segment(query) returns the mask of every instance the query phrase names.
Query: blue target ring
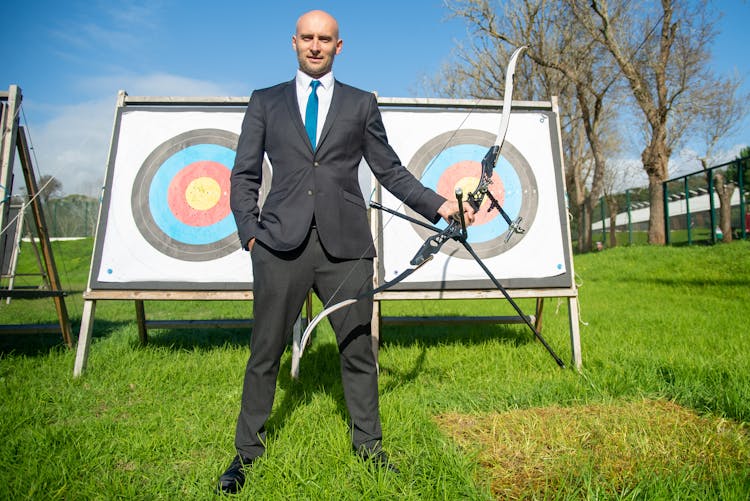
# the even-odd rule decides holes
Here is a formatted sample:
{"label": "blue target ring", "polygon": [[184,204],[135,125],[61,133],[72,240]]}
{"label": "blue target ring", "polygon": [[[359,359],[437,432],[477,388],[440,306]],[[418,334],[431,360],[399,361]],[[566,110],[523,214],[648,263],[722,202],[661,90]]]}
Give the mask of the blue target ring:
{"label": "blue target ring", "polygon": [[202,160],[210,160],[226,167],[228,175],[236,155],[235,151],[224,146],[204,143],[190,146],[173,154],[159,167],[152,179],[148,197],[152,217],[159,229],[174,240],[191,245],[207,245],[221,240],[236,233],[236,224],[230,211],[222,220],[208,226],[199,226],[187,224],[177,218],[167,199],[167,193],[170,185],[176,176],[187,166]]}
{"label": "blue target ring", "polygon": [[[441,177],[450,167],[468,159],[475,161],[479,163],[487,151],[487,147],[476,144],[461,144],[449,147],[439,153],[431,162],[430,169],[423,173],[422,182],[426,185],[434,188],[439,184]],[[495,172],[503,182],[504,196],[503,208],[512,220],[518,217],[521,210],[523,195],[520,179],[516,171],[507,159],[501,155],[495,168]],[[482,224],[475,224],[471,226],[467,239],[469,243],[474,244],[490,241],[497,237],[498,233],[503,233],[508,230],[508,223],[500,216],[499,212],[495,212],[491,220]],[[442,229],[448,224],[441,220],[436,226]]]}
{"label": "blue target ring", "polygon": [[[162,143],[145,160],[135,178],[131,196],[131,204],[135,223],[142,235],[153,248],[166,255],[186,261],[206,261],[218,259],[241,249],[234,220],[230,212],[210,224],[198,223],[177,219],[174,208],[170,204],[168,195],[171,184],[182,175],[191,172],[191,167],[200,162],[209,163],[213,167],[206,172],[223,175],[233,168],[238,135],[222,129],[197,129],[180,134]],[[228,191],[220,196],[229,197]]]}
{"label": "blue target ring", "polygon": [[[495,136],[489,132],[473,129],[464,129],[457,131],[449,131],[434,137],[417,150],[409,163],[410,171],[427,186],[438,191],[438,186],[450,185],[450,192],[440,192],[445,198],[452,198],[454,189],[452,183],[460,181],[455,177],[466,174],[468,165],[473,172],[456,186],[461,187],[465,193],[476,188],[481,172],[481,161],[495,141]],[[536,178],[527,160],[507,139],[502,146],[501,154],[493,172],[493,178],[496,182],[489,186],[491,191],[499,189],[501,197],[495,196],[512,222],[521,217],[521,226],[528,230],[534,222],[538,206],[538,195]],[[498,255],[513,247],[525,237],[524,233],[508,234],[509,226],[498,210],[493,209],[491,214],[483,214],[484,222],[469,226],[467,240],[481,258],[490,258]],[[448,242],[441,248],[440,253],[467,259],[472,257],[456,242]],[[433,232],[413,223],[412,228],[420,237],[425,239],[431,236]],[[442,221],[435,226],[445,229],[446,223]],[[419,216],[407,207],[407,212],[414,217]],[[486,210],[484,204],[479,212]],[[492,186],[501,183],[501,188]]]}

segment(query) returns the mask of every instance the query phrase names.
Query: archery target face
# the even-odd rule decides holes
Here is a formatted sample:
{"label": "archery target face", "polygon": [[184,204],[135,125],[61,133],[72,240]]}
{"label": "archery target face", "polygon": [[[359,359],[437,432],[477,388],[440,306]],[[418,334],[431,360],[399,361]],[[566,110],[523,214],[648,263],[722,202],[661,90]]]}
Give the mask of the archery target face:
{"label": "archery target face", "polygon": [[[466,197],[479,183],[482,168],[481,162],[490,147],[494,144],[495,136],[483,130],[468,129],[442,133],[427,141],[415,154],[410,163],[410,169],[417,178],[448,200],[454,200],[456,188],[461,188]],[[507,139],[503,146],[492,176],[489,191],[513,222],[519,219],[521,228],[527,228],[532,225],[537,211],[538,195],[536,179],[527,161]],[[476,214],[475,223],[468,228],[468,241],[480,257],[484,258],[498,255],[518,244],[524,238],[524,233],[515,233],[508,236],[509,226],[497,208],[490,208],[491,202],[490,197],[486,197]],[[467,259],[472,257],[457,242],[447,242],[439,252]],[[431,231],[413,223],[412,228],[424,239],[432,235]],[[437,227],[446,228],[446,223],[441,220]],[[412,217],[419,217],[412,212]]]}
{"label": "archery target face", "polygon": [[[134,221],[141,234],[152,247],[163,254],[180,260],[193,261],[211,261],[230,254],[240,248],[236,233],[236,225],[229,205],[231,169],[233,165],[238,135],[225,130],[215,129],[198,129],[180,134],[162,143],[146,158],[136,176],[132,191],[132,208]],[[269,169],[264,165],[264,184],[270,183]],[[266,193],[268,189],[261,189],[262,194]]]}

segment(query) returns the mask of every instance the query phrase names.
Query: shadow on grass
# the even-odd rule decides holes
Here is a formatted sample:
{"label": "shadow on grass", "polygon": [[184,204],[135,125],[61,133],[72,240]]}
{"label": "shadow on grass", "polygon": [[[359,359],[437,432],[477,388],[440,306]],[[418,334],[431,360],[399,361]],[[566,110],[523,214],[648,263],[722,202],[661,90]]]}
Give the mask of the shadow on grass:
{"label": "shadow on grass", "polygon": [[[511,326],[466,323],[466,325],[440,326],[429,325],[421,326],[388,326],[381,329],[380,338],[381,347],[395,346],[404,347],[416,345],[430,347],[444,345],[474,345],[499,340],[514,346],[521,346],[534,341],[533,333],[524,325]],[[149,331],[148,342],[149,346],[172,348],[176,350],[207,349],[224,346],[239,347],[248,347],[252,329],[222,328],[174,328],[172,329],[153,329]],[[333,344],[334,358],[338,359],[338,354]],[[309,363],[308,350],[304,359]]]}
{"label": "shadow on grass", "polygon": [[320,343],[307,349],[301,362],[299,379],[295,380],[290,376],[291,364],[291,357],[286,356],[282,360],[278,380],[278,386],[284,390],[278,405],[274,410],[267,423],[267,429],[271,433],[284,427],[285,423],[294,412],[297,407],[307,405],[319,394],[328,394],[336,404],[336,411],[341,417],[343,421],[348,422],[350,418],[346,407],[341,379],[338,349],[334,343]]}
{"label": "shadow on grass", "polygon": [[384,348],[390,346],[407,347],[415,345],[429,347],[451,345],[475,345],[497,340],[515,346],[522,346],[534,341],[534,335],[525,324],[511,326],[506,324],[472,324],[468,321],[462,325],[435,325],[413,326],[388,326],[381,329],[380,338],[380,345]]}
{"label": "shadow on grass", "polygon": [[[207,349],[222,347],[249,347],[251,329],[225,328],[181,328],[179,329],[156,329],[148,331],[148,346],[163,347],[181,351],[184,350]],[[141,342],[136,338],[133,342],[137,345]]]}
{"label": "shadow on grass", "polygon": [[[328,341],[314,340],[312,345],[306,350],[300,366],[300,377],[296,380],[291,377],[291,356],[287,353],[282,357],[277,384],[282,391],[277,394],[277,401],[273,411],[266,424],[267,432],[272,435],[282,430],[297,408],[306,406],[321,395],[327,395],[335,402],[336,412],[345,423],[350,421],[342,387],[338,348],[332,339]],[[414,364],[407,369],[395,371],[385,368],[391,380],[389,386],[400,386],[419,377],[430,347],[450,345],[478,345],[498,339],[513,346],[520,346],[534,341],[533,335],[524,324],[519,326],[467,324],[455,326],[392,326],[383,328],[381,333],[382,347],[395,346],[420,346],[421,352]],[[175,350],[211,349],[224,346],[248,347],[250,332],[246,329],[228,329],[175,329],[155,330],[149,333],[149,347],[164,347]],[[387,393],[388,387],[381,390]]]}
{"label": "shadow on grass", "polygon": [[[67,349],[61,333],[39,332],[40,333],[22,334],[4,333],[0,334],[0,355],[18,354],[29,356],[43,356],[55,350],[63,350]],[[97,320],[93,334],[93,338],[106,338],[113,332],[127,324],[129,322],[119,321]],[[80,331],[80,324],[72,321],[71,326],[73,341],[73,346],[70,350],[75,350],[78,336]]]}
{"label": "shadow on grass", "polygon": [[[387,371],[391,381],[388,386],[398,387],[415,379],[420,375],[429,347],[452,345],[476,345],[499,339],[515,346],[523,345],[534,341],[533,333],[527,332],[526,326],[472,325],[468,324],[459,326],[391,326],[381,330],[381,347],[386,350],[388,346],[419,346],[421,351],[411,368],[395,371],[381,366],[381,371]],[[284,423],[297,407],[307,405],[317,394],[326,393],[336,402],[337,412],[344,421],[350,421],[344,398],[337,346],[333,342],[315,344],[306,350],[300,365],[300,377],[297,381],[290,377],[291,357],[283,357],[277,384],[284,390],[282,399],[269,420],[267,426],[269,432],[284,426]],[[387,393],[390,388],[384,387],[380,390]]]}
{"label": "shadow on grass", "polygon": [[719,279],[711,278],[689,277],[680,277],[674,278],[654,276],[648,276],[638,275],[640,276],[618,279],[622,283],[631,283],[638,286],[646,284],[651,284],[668,288],[681,287],[706,288],[719,287],[746,287],[748,283],[747,280],[740,278],[723,278]]}

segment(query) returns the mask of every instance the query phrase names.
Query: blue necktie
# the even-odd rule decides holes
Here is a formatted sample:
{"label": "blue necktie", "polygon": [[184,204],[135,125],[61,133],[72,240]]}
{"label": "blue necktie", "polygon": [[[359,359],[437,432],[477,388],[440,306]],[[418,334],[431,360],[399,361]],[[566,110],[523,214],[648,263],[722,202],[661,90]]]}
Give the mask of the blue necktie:
{"label": "blue necktie", "polygon": [[316,149],[317,135],[318,102],[317,89],[320,85],[320,81],[314,80],[310,84],[312,88],[310,95],[309,95],[306,109],[305,122],[305,127],[311,143],[313,151]]}

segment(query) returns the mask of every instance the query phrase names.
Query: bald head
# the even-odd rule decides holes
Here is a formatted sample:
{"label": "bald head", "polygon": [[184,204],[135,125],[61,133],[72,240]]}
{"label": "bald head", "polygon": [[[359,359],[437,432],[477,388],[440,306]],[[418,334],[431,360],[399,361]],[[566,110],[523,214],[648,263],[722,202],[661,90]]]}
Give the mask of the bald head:
{"label": "bald head", "polygon": [[295,34],[292,38],[293,47],[297,54],[300,70],[316,79],[330,72],[332,67],[335,56],[341,52],[343,42],[339,37],[339,30],[337,21],[329,14],[320,10],[315,10],[303,14],[297,21]]}
{"label": "bald head", "polygon": [[296,36],[301,33],[300,29],[307,30],[312,28],[327,29],[332,30],[331,32],[336,39],[338,39],[339,33],[339,29],[338,24],[335,18],[326,12],[321,10],[314,10],[301,15],[296,24]]}

